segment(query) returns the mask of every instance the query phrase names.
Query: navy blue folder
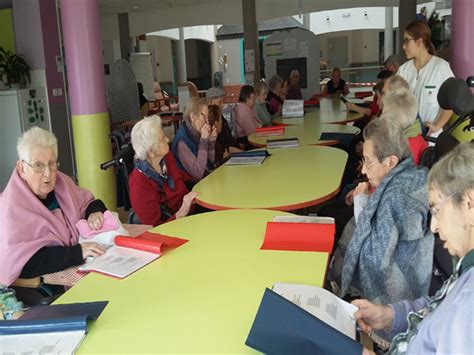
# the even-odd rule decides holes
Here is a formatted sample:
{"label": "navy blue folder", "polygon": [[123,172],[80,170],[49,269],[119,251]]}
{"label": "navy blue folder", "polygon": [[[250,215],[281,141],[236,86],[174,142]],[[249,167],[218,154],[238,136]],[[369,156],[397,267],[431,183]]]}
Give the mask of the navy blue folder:
{"label": "navy blue folder", "polygon": [[99,302],[77,303],[73,304],[53,305],[36,306],[28,309],[20,319],[16,320],[0,321],[0,335],[16,334],[37,333],[80,330],[87,331],[87,320],[96,320],[100,315],[108,303],[108,301],[101,301]]}
{"label": "navy blue folder", "polygon": [[347,147],[349,147],[355,135],[355,134],[351,133],[331,132],[322,132],[320,136],[320,140],[334,140],[338,141],[342,144]]}
{"label": "navy blue folder", "polygon": [[362,345],[323,322],[308,312],[267,288],[263,297],[255,319],[245,344],[263,353],[278,354],[329,354],[362,355]]}

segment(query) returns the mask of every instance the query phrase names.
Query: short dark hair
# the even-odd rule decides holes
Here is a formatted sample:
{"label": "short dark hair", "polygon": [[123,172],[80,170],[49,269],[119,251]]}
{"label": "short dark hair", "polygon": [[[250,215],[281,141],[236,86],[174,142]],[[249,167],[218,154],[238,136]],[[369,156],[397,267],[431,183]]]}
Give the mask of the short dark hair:
{"label": "short dark hair", "polygon": [[382,81],[394,75],[394,73],[388,70],[383,70],[378,73],[377,78],[378,79]]}
{"label": "short dark hair", "polygon": [[246,101],[251,95],[255,93],[253,86],[249,85],[243,85],[240,91],[239,98],[239,102],[246,102]]}

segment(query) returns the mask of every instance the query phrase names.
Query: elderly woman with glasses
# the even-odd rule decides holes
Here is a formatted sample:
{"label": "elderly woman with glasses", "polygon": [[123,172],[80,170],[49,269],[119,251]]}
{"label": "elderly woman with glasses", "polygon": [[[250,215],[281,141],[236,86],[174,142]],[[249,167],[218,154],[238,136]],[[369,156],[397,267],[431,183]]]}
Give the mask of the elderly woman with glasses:
{"label": "elderly woman with glasses", "polygon": [[410,154],[406,139],[396,123],[382,117],[371,121],[363,131],[364,142],[363,147],[363,172],[369,181],[360,183],[355,190],[354,205],[354,218],[346,225],[336,251],[332,270],[333,280],[339,284],[341,297],[349,294],[384,303],[395,302],[405,299],[415,299],[428,294],[432,265],[434,239],[428,227],[428,204],[426,184],[427,173],[426,169],[416,167]]}
{"label": "elderly woman with glasses", "polygon": [[[445,247],[453,257],[455,266],[453,274],[432,298],[422,297],[412,301],[404,300],[386,306],[372,303],[367,300],[356,300],[352,302],[360,309],[354,315],[363,331],[368,332],[385,329],[390,330],[390,336],[394,336],[391,342],[390,354],[471,354],[474,348],[474,234],[474,142],[467,142],[460,145],[434,165],[428,176],[429,201],[431,208],[431,230],[439,235]],[[365,349],[365,353],[370,353]]]}
{"label": "elderly woman with glasses", "polygon": [[160,117],[155,115],[143,119],[134,125],[131,135],[131,142],[135,153],[134,168],[129,178],[130,196],[131,204],[139,222],[155,226],[174,219],[184,217],[189,214],[193,201],[197,194],[193,192],[189,192],[185,184],[186,174],[178,168],[176,161],[169,150],[169,141],[163,131]]}
{"label": "elderly woman with glasses", "polygon": [[78,244],[79,234],[75,226],[80,219],[86,219],[90,227],[97,230],[101,228],[103,223],[103,213],[106,209],[103,202],[95,199],[90,192],[77,186],[68,176],[58,171],[58,153],[57,138],[51,133],[36,126],[27,131],[19,138],[17,146],[19,160],[4,191],[0,196],[1,207],[0,214],[0,284],[9,285],[19,277],[29,278],[63,270],[71,266],[82,264],[85,258],[103,254],[104,249],[96,243],[88,243]]}
{"label": "elderly woman with glasses", "polygon": [[215,145],[218,133],[216,126],[208,123],[208,116],[209,112],[207,102],[203,99],[193,97],[188,102],[185,110],[183,123],[177,132],[172,144],[172,152],[175,158],[179,168],[186,172],[192,181],[196,182],[200,180],[213,168],[215,160]]}

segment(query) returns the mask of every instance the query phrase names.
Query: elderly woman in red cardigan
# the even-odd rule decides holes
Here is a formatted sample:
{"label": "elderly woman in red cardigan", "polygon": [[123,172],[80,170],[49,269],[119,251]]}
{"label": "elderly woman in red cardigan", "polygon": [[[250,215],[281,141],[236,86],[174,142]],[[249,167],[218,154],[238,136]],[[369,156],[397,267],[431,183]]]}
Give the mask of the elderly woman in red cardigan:
{"label": "elderly woman in red cardigan", "polygon": [[175,159],[169,150],[169,141],[162,130],[160,117],[155,115],[142,119],[132,128],[131,140],[135,155],[134,167],[129,180],[131,206],[141,223],[155,226],[174,219],[184,217],[189,214],[193,201],[197,194],[193,192],[189,192],[184,182],[190,177],[178,168]]}

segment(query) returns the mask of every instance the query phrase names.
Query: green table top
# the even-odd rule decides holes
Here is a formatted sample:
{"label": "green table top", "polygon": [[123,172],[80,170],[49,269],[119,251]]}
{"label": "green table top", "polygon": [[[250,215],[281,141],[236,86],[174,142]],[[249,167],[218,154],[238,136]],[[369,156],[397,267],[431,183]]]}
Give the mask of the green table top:
{"label": "green table top", "polygon": [[328,260],[327,253],[275,251],[259,251],[264,237],[266,222],[282,212],[263,210],[232,210],[206,213],[176,220],[155,228],[157,232],[189,239],[189,243],[167,253],[159,259],[125,279],[121,280],[97,274],[90,274],[59,298],[56,303],[82,302],[108,300],[109,304],[97,321],[89,323],[89,332],[79,349],[78,354],[200,353],[255,353],[244,344],[265,289],[276,282],[284,282],[322,285]]}
{"label": "green table top", "polygon": [[357,127],[340,124],[320,124],[315,118],[305,117],[305,119],[300,121],[304,124],[298,124],[286,126],[284,135],[278,136],[258,136],[254,133],[248,137],[249,143],[257,147],[265,147],[268,140],[290,138],[298,138],[299,140],[300,146],[309,145],[334,145],[339,142],[335,140],[320,140],[321,132],[327,132],[357,134],[361,131]]}
{"label": "green table top", "polygon": [[[309,118],[321,123],[333,123],[342,124],[359,120],[364,116],[363,114],[351,111],[347,111],[345,104],[337,97],[320,98],[320,107],[312,109],[309,112],[305,113],[305,120]],[[287,124],[291,125],[296,124],[300,124],[302,120],[294,119],[285,119],[281,117],[276,117],[273,122],[280,124]]]}
{"label": "green table top", "polygon": [[216,210],[238,208],[261,208],[288,211],[311,206],[322,202],[332,197],[338,192],[347,157],[347,153],[339,149],[319,146],[304,146],[299,148],[277,149],[269,150],[272,155],[259,166],[221,166],[194,186],[193,190],[198,192],[197,202],[204,207]]}

